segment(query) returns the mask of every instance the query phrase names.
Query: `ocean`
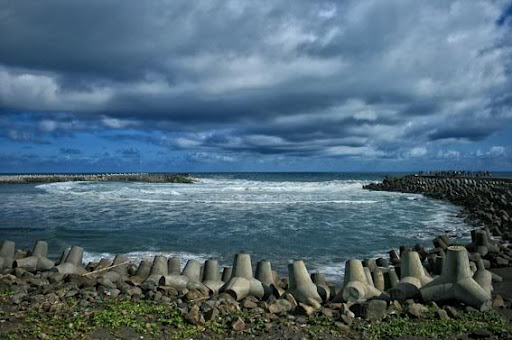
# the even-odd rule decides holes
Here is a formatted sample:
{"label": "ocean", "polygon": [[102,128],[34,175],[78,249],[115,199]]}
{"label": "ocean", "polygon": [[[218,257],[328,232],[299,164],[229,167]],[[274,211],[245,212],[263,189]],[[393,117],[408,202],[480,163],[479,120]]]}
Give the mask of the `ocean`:
{"label": "ocean", "polygon": [[362,189],[363,184],[383,180],[385,173],[205,173],[191,175],[198,180],[195,184],[164,184],[113,182],[67,182],[44,184],[0,184],[0,240],[16,241],[17,248],[31,248],[36,240],[45,240],[49,243],[50,255],[56,257],[66,248],[72,245],[79,245],[85,248],[84,263],[123,252],[137,261],[158,254],[181,257],[183,266],[186,260],[216,258],[224,265],[231,265],[234,254],[242,250],[252,254],[253,266],[258,260],[268,259],[279,272],[286,273],[286,266],[290,260],[303,259],[310,272],[323,272],[332,280],[339,280],[343,274],[344,264],[348,259],[384,256],[390,250],[404,244],[413,245],[417,243],[430,246],[433,237],[446,231],[460,238],[467,238],[470,228],[457,216],[459,208],[447,202],[429,199],[413,194],[368,191]]}

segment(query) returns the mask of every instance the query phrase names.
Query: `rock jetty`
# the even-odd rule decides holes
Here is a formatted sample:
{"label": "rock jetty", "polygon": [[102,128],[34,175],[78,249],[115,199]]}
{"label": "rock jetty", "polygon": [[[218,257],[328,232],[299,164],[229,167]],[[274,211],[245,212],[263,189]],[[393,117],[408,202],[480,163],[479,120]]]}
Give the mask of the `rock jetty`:
{"label": "rock jetty", "polygon": [[426,197],[448,201],[463,208],[462,214],[468,224],[478,227],[487,227],[493,235],[502,237],[507,240],[512,240],[512,179],[507,178],[477,177],[449,177],[408,175],[410,176],[385,178],[381,183],[372,183],[364,186],[365,189],[372,190],[422,194]]}
{"label": "rock jetty", "polygon": [[11,175],[0,175],[0,184],[11,184],[34,183],[68,182],[69,181],[122,181],[137,182],[160,183],[194,183],[193,179],[187,174],[155,173],[107,173],[103,174],[33,174]]}

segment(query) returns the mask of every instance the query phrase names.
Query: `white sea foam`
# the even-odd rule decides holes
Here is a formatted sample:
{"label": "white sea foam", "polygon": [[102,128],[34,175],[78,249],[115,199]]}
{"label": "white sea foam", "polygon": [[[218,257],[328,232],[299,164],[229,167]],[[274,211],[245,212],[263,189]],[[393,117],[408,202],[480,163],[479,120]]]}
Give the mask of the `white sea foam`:
{"label": "white sea foam", "polygon": [[[307,259],[309,272],[322,271],[331,282],[339,283],[344,274],[344,258],[375,258],[385,255],[385,248],[393,244],[393,239],[410,240],[411,246],[415,243],[429,244],[433,237],[447,230],[455,234],[461,234],[467,227],[456,215],[456,208],[444,202],[433,201],[414,194],[366,191],[361,186],[374,181],[354,180],[336,180],[312,182],[256,180],[223,178],[201,178],[196,184],[104,182],[65,182],[37,185],[42,194],[37,197],[38,208],[44,205],[53,213],[48,216],[58,216],[67,213],[66,224],[71,220],[79,230],[84,230],[94,224],[93,228],[98,228],[98,232],[109,231],[110,213],[115,214],[123,232],[135,228],[147,228],[148,232],[167,230],[172,237],[181,238],[182,234],[173,235],[173,228],[189,228],[185,235],[217,238],[219,254],[224,252],[226,247],[231,246],[229,240],[243,235],[257,253],[267,240],[263,235],[272,234],[283,249],[269,260],[281,264],[279,270],[286,268],[287,250],[296,251],[294,244],[299,241],[301,249],[296,254]],[[176,256],[182,258],[182,264],[192,258],[202,261],[210,257],[215,257],[230,264],[232,260],[206,254],[193,254],[197,249],[187,248],[191,253],[157,251],[156,247],[147,251],[133,252],[126,254],[135,261],[157,255]],[[98,260],[103,257],[113,258],[116,254],[87,252],[84,258],[85,262]],[[315,257],[315,249],[320,247],[332,249],[332,254],[337,254],[337,258]],[[298,235],[317,230],[319,234],[325,232],[334,237],[328,239],[320,237],[314,232],[298,241],[290,241],[290,236]],[[343,253],[343,259],[336,250],[344,251],[347,244],[361,244],[361,248]],[[385,240],[378,243],[380,235],[386,235]],[[367,246],[368,253],[362,253]],[[74,208],[81,207],[80,213]],[[338,230],[344,237],[339,238]]]}
{"label": "white sea foam", "polygon": [[[162,184],[141,183],[85,182],[62,182],[39,185],[35,187],[51,194],[72,195],[76,197],[85,196],[95,200],[120,201],[135,201],[145,203],[192,204],[246,204],[250,205],[281,204],[374,204],[380,202],[376,200],[350,197],[363,191],[362,186],[370,181],[341,180],[310,182],[288,182],[254,181],[239,179],[201,179],[199,184],[183,185],[166,183]],[[179,185],[180,190],[176,190]]]}

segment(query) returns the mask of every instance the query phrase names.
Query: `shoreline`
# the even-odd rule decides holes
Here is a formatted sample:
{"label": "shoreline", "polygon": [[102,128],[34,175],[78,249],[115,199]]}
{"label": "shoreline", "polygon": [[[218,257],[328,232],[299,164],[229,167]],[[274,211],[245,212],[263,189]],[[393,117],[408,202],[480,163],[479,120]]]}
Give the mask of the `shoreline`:
{"label": "shoreline", "polygon": [[[297,261],[289,265],[289,278],[281,278],[272,272],[270,263],[259,261],[254,275],[249,255],[241,253],[235,257],[234,268],[224,270],[235,272],[221,280],[219,267],[209,260],[202,267],[199,262],[189,261],[182,272],[176,270],[176,260],[156,256],[153,262],[143,261],[137,268],[121,255],[82,267],[79,247],[72,248],[73,258],[65,255],[56,267],[48,265],[50,271],[14,269],[6,269],[0,279],[0,288],[14,289],[1,305],[23,310],[45,310],[74,301],[100,314],[119,302],[125,309],[134,304],[153,306],[166,306],[166,311],[176,312],[169,330],[157,322],[144,327],[171,338],[186,329],[192,337],[257,335],[262,338],[278,338],[286,331],[314,338],[313,333],[328,338],[358,338],[365,332],[378,332],[394,322],[396,315],[412,320],[416,327],[421,328],[422,322],[440,322],[454,327],[466,317],[483,329],[478,310],[497,308],[510,311],[511,304],[510,297],[487,296],[475,303],[463,299],[456,302],[444,299],[430,301],[423,286],[427,287],[435,276],[445,275],[443,268],[455,253],[469,253],[468,264],[472,263],[488,281],[473,288],[479,291],[510,283],[508,275],[501,284],[499,276],[491,275],[488,269],[500,268],[502,272],[509,273],[512,265],[512,250],[506,241],[510,239],[512,228],[508,214],[509,205],[506,199],[512,192],[508,182],[490,178],[485,184],[466,178],[438,178],[406,176],[398,178],[387,178],[382,183],[366,185],[364,189],[419,193],[431,198],[442,199],[463,207],[463,213],[469,225],[485,228],[472,231],[472,243],[464,247],[452,246],[453,242],[445,234],[433,239],[434,249],[402,244],[399,253],[391,251],[390,258],[352,260],[347,262],[344,287],[334,287],[320,274],[309,275],[304,264]],[[94,319],[83,321],[92,327],[104,327],[107,323],[99,323]],[[214,275],[205,281],[208,263],[212,263]],[[86,329],[73,329],[72,337],[83,335]],[[412,273],[404,277],[411,265],[424,274]],[[499,335],[505,337],[512,336],[511,330]],[[485,330],[497,331],[490,323]],[[491,233],[505,241],[491,239]],[[57,294],[58,289],[66,289],[64,295]],[[479,330],[468,327],[466,334]],[[29,255],[18,252],[20,260]],[[54,288],[43,288],[42,282]],[[4,325],[0,324],[0,333],[4,332]],[[219,328],[219,334],[215,333],[214,327]],[[181,329],[176,324],[186,324]],[[174,272],[170,273],[173,260]],[[220,286],[224,293],[218,293]],[[136,330],[131,335],[141,333]]]}

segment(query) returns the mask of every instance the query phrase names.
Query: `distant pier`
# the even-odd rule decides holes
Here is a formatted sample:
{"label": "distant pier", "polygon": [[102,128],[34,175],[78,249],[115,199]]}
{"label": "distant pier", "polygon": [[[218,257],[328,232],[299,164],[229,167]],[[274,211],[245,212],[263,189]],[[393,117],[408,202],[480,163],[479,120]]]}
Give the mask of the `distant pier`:
{"label": "distant pier", "polygon": [[137,182],[160,183],[194,183],[193,179],[187,174],[155,173],[105,173],[101,174],[30,174],[8,175],[0,175],[0,184],[42,183],[80,181],[116,181]]}

